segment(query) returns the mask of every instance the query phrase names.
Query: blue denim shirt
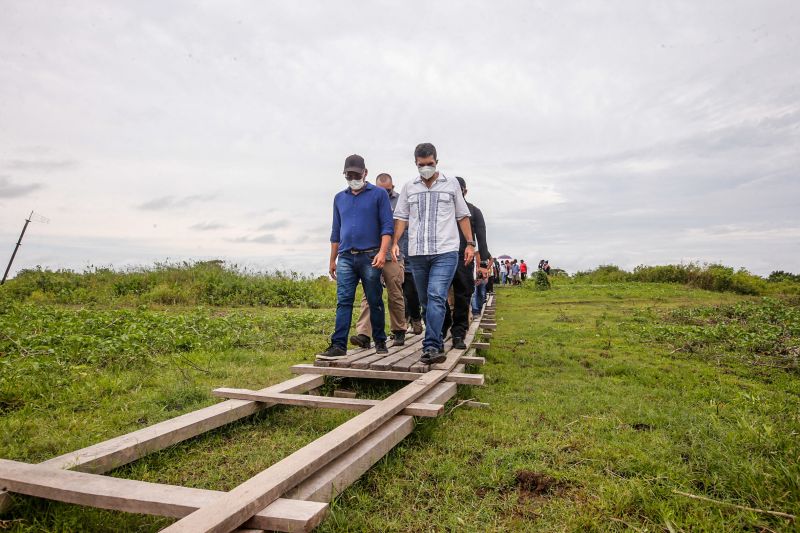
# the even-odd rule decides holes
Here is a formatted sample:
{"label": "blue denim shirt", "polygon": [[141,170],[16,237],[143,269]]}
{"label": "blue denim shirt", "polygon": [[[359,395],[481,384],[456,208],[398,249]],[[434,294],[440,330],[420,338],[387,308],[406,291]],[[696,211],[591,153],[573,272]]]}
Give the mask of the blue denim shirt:
{"label": "blue denim shirt", "polygon": [[339,254],[352,250],[366,250],[380,247],[382,235],[393,235],[393,219],[389,196],[384,189],[375,186],[367,182],[364,190],[356,195],[348,188],[335,196],[333,206],[333,220],[330,241],[339,243]]}

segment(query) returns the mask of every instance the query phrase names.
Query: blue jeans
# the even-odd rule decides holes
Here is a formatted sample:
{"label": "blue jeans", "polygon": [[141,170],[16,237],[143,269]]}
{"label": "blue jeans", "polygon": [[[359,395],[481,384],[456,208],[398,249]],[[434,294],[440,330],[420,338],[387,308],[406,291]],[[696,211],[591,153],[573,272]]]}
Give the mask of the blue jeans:
{"label": "blue jeans", "polygon": [[385,342],[387,338],[385,331],[385,315],[382,295],[381,270],[372,267],[372,262],[376,254],[352,254],[348,252],[338,256],[336,273],[337,281],[337,302],[335,330],[331,338],[331,344],[336,345],[344,349],[347,347],[348,335],[351,325],[354,300],[357,284],[361,281],[370,309],[370,321],[375,342]]}
{"label": "blue jeans", "polygon": [[479,315],[484,304],[486,299],[486,295],[487,283],[480,283],[475,286],[475,290],[473,294],[472,303],[472,309],[474,317]]}
{"label": "blue jeans", "polygon": [[411,256],[407,258],[410,265],[426,324],[425,337],[423,341],[423,348],[433,348],[440,349],[444,347],[442,332],[444,321],[448,290],[452,282],[459,259],[459,253],[454,251],[435,255],[427,255]]}

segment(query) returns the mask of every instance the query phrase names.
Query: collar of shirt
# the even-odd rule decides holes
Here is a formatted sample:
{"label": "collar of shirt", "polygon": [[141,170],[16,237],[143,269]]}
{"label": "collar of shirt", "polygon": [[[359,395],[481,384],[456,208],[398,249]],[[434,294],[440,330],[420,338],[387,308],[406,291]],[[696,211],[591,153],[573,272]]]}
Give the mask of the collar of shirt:
{"label": "collar of shirt", "polygon": [[[444,182],[448,181],[447,180],[446,176],[445,176],[440,172],[437,171],[438,175],[436,179],[433,183],[440,182],[438,181]],[[416,179],[415,178],[414,183],[419,183],[423,182],[423,181],[422,177],[418,175]]]}

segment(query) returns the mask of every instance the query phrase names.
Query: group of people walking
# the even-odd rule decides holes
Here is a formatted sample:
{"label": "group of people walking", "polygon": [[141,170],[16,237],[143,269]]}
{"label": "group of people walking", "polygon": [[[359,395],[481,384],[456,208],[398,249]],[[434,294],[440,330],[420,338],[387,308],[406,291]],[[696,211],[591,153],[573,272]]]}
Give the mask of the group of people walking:
{"label": "group of people walking", "polygon": [[403,346],[409,322],[415,334],[424,332],[422,364],[432,364],[444,361],[444,338],[450,332],[454,349],[466,349],[465,338],[469,325],[470,305],[477,316],[485,301],[487,280],[494,262],[488,250],[484,217],[480,209],[465,200],[467,192],[466,181],[460,177],[450,178],[438,170],[438,154],[433,144],[421,143],[413,151],[418,175],[397,193],[391,175],[384,173],[377,175],[374,185],[366,181],[368,173],[363,157],[354,154],[345,159],[344,174],[348,187],[334,197],[329,273],[337,284],[336,324],[329,347],[316,357],[325,361],[345,357],[357,284],[362,283],[364,293],[355,335],[349,338],[351,345],[369,347],[373,341],[377,353],[388,353],[382,287],[387,288],[390,323],[394,346]]}

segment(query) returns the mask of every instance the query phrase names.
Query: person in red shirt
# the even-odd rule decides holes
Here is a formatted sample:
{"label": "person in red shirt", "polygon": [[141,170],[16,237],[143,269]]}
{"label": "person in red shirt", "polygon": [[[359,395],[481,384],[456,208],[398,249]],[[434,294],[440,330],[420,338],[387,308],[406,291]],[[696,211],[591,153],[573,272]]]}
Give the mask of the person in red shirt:
{"label": "person in red shirt", "polygon": [[520,265],[521,281],[525,281],[528,269],[527,270],[527,265],[524,260],[520,260]]}

